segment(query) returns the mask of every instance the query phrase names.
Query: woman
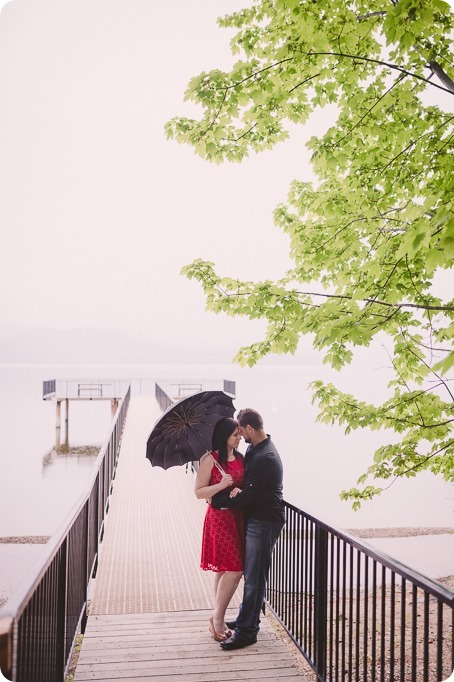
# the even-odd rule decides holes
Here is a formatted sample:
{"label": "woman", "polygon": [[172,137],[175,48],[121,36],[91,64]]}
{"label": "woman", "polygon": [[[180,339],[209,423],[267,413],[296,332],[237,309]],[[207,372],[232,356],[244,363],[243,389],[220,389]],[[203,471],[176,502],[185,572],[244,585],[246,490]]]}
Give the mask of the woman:
{"label": "woman", "polygon": [[[243,515],[241,510],[217,510],[208,504],[204,522],[202,543],[201,564],[202,570],[210,570],[214,572],[214,610],[210,620],[210,631],[215,641],[222,641],[232,634],[225,624],[225,612],[242,576],[244,557],[244,536]],[[236,420],[229,418],[223,418],[216,423],[212,438],[212,452],[206,454],[201,458],[195,485],[195,493],[198,498],[210,501],[211,497],[222,490],[241,487],[244,474],[244,458],[236,449],[241,439]]]}

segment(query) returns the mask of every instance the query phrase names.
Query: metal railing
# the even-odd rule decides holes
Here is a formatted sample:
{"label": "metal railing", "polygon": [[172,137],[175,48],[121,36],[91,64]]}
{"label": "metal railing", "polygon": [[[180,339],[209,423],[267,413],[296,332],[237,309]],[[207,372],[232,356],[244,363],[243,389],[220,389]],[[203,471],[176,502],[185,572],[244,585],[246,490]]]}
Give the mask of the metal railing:
{"label": "metal railing", "polygon": [[160,407],[163,412],[174,402],[161,387],[157,382],[155,385],[155,395],[158,403]]}
{"label": "metal railing", "polygon": [[440,682],[451,675],[454,665],[453,633],[454,621],[454,594],[438,583],[416,572],[347,533],[332,527],[286,502],[286,524],[275,548],[268,584],[267,602],[315,672],[319,682]]}
{"label": "metal railing", "polygon": [[227,393],[235,397],[236,382],[222,379],[197,379],[158,379],[155,383],[155,393],[158,398],[158,385],[160,391],[168,397],[172,403],[180,399],[202,391],[219,390],[223,390]]}
{"label": "metal railing", "polygon": [[224,392],[233,396],[234,398],[236,395],[236,382],[234,381],[228,380],[224,380]]}
{"label": "metal railing", "polygon": [[43,381],[43,399],[45,399],[55,395],[56,391],[56,380],[46,380],[48,381]]}
{"label": "metal railing", "polygon": [[122,397],[130,386],[130,381],[122,379],[96,378],[76,378],[74,379],[60,379],[43,381],[43,399],[55,399],[59,400],[70,399],[118,399]]}
{"label": "metal railing", "polygon": [[14,682],[63,682],[79,627],[85,628],[87,604],[91,579],[95,576],[98,558],[98,548],[104,531],[104,517],[107,509],[130,397],[129,387],[121,402],[114,419],[111,432],[99,453],[96,473],[86,491],[82,494],[63,524],[46,545],[40,558],[14,592],[0,612],[0,664],[3,675]]}
{"label": "metal railing", "polygon": [[181,379],[164,380],[151,378],[83,378],[58,379],[43,381],[43,400],[56,399],[60,400],[82,398],[117,398],[123,395],[128,387],[130,386],[132,396],[143,395],[153,395],[156,390],[156,382],[169,395],[177,399],[202,390],[222,390],[235,397],[236,381],[213,379],[197,379],[193,380]]}

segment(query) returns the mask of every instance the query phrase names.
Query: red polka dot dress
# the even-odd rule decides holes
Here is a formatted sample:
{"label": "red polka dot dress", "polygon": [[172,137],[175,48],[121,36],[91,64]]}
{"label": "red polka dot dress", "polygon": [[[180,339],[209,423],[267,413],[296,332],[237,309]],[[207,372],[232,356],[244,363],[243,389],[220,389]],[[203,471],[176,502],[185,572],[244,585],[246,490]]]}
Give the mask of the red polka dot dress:
{"label": "red polka dot dress", "polygon": [[[243,511],[236,509],[216,510],[208,503],[203,528],[201,559],[201,569],[218,572],[223,571],[243,571],[244,561],[244,534]],[[244,464],[242,458],[236,456],[233,461],[227,463],[227,470],[234,482],[234,487],[242,487],[244,474]],[[214,485],[220,482],[222,473],[213,465],[209,485]],[[218,453],[213,451],[212,456],[218,461]]]}

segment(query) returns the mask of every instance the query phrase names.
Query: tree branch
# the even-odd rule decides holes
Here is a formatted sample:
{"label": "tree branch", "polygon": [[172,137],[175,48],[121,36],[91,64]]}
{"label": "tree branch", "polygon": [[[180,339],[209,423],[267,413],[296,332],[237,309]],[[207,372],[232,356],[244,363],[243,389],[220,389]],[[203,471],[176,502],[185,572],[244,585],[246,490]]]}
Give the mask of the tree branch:
{"label": "tree branch", "polygon": [[357,18],[360,22],[372,17],[382,16],[386,16],[387,12],[385,11],[376,11],[363,15],[358,15]]}
{"label": "tree branch", "polygon": [[222,101],[218,109],[218,110],[212,119],[211,123],[208,126],[204,131],[200,133],[199,139],[203,138],[209,131],[213,126],[221,111],[226,99],[227,94],[227,90],[226,90],[223,97]]}
{"label": "tree branch", "polygon": [[[444,312],[454,312],[454,306],[447,305],[443,306],[438,306],[426,304],[404,303],[391,303],[371,298],[358,299],[362,302],[379,305],[398,310],[404,308],[411,308],[421,310],[430,310]],[[300,296],[316,296],[330,299],[353,300],[353,296],[349,295],[333,294],[328,294],[317,292],[311,292],[295,291]],[[208,278],[212,283],[226,298],[242,296],[249,296],[252,292],[232,293],[226,291],[220,286],[219,282],[208,276]],[[205,278],[207,276],[205,272],[198,268]],[[300,304],[311,305],[309,302],[300,302]]]}
{"label": "tree branch", "polygon": [[[425,359],[421,357],[409,346],[408,347],[409,351],[432,373],[433,373],[436,378],[441,382],[453,401],[454,401],[454,397],[447,383],[438,373],[434,372],[430,366]],[[401,328],[401,334],[404,340],[406,336],[406,332]],[[408,334],[412,340],[412,335]]]}
{"label": "tree branch", "polygon": [[224,90],[224,95],[221,103],[217,111],[208,127],[201,133],[199,139],[205,136],[208,132],[213,126],[223,107],[226,99],[228,90],[234,88],[252,78],[256,77],[260,74],[268,70],[288,61],[292,61],[295,57],[289,57],[274,63],[257,71],[241,80],[235,83],[228,86],[223,86],[216,89],[219,90]]}
{"label": "tree branch", "polygon": [[293,87],[289,90],[288,94],[292,93],[293,91],[302,85],[307,84],[305,83],[309,82],[320,75],[320,71],[319,73],[309,77],[303,81],[302,81]]}
{"label": "tree branch", "polygon": [[246,131],[238,137],[232,140],[227,138],[229,142],[233,142],[236,143],[246,136],[258,125],[258,121],[253,125]]}
{"label": "tree branch", "polygon": [[433,60],[429,62],[429,66],[433,72],[446,87],[452,92],[454,92],[454,81],[449,77],[441,66],[435,61]]}
{"label": "tree branch", "polygon": [[[398,158],[404,154],[413,146],[427,135],[432,134],[437,131],[441,128],[450,123],[454,118],[454,116],[452,116],[442,123],[434,130],[423,134],[415,140],[413,140],[390,161],[383,167],[380,170],[382,173],[390,167]],[[438,150],[437,149],[436,156],[440,153],[444,146],[445,146],[449,143],[450,137],[447,142]],[[427,167],[429,167],[429,162],[425,163],[423,170],[427,172]],[[434,157],[433,154],[430,160],[431,162]]]}
{"label": "tree branch", "polygon": [[289,61],[293,61],[295,57],[290,57],[278,61],[253,73],[239,81],[236,82],[228,86],[223,86],[218,89],[225,89],[226,90],[233,89],[252,78],[254,78],[264,72]]}
{"label": "tree branch", "polygon": [[381,95],[359,120],[343,137],[336,141],[335,145],[333,147],[337,146],[357,128],[362,122],[371,112],[386,96],[395,87],[405,78],[405,73],[399,77],[390,87],[386,92]]}
{"label": "tree branch", "polygon": [[[392,308],[411,308],[425,310],[431,310],[443,312],[454,312],[454,306],[447,305],[445,306],[437,306],[409,303],[390,303],[370,298],[359,299],[363,302],[380,305]],[[332,298],[352,300],[353,296],[345,295],[327,294],[316,292],[296,292],[300,295],[317,296],[328,298]]]}
{"label": "tree branch", "polygon": [[358,61],[362,61],[380,65],[390,69],[396,70],[401,73],[431,85],[436,88],[446,92],[454,96],[454,90],[441,86],[418,74],[409,71],[397,65],[386,62],[382,60],[378,60],[366,57],[339,52],[340,53],[332,52],[307,52],[307,56],[326,56],[343,57]]}
{"label": "tree branch", "polygon": [[396,475],[396,479],[388,486],[383,489],[388,489],[395,481],[399,477],[405,474],[413,471],[418,469],[425,464],[431,459],[454,444],[454,439],[435,452],[430,455],[426,456],[421,462],[417,463],[414,467],[408,468]]}

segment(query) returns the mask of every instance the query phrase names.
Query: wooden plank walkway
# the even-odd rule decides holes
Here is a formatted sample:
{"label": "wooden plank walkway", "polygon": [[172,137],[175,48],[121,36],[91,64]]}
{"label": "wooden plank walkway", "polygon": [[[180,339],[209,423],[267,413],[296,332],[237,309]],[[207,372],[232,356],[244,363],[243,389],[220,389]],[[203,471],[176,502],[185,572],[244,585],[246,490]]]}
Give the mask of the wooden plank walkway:
{"label": "wooden plank walkway", "polygon": [[[87,627],[77,665],[75,681],[105,680],[199,681],[219,679],[226,680],[268,680],[283,679],[291,681],[305,679],[298,657],[276,633],[270,620],[263,618],[258,643],[240,651],[224,652],[208,633],[208,619],[212,606],[212,573],[199,569],[200,548],[205,502],[197,500],[193,492],[192,474],[186,472],[184,467],[175,467],[167,471],[151,466],[145,457],[146,440],[160,411],[154,398],[131,398],[110,505]],[[243,589],[241,584],[232,602],[229,617],[235,617]]]}
{"label": "wooden plank walkway", "polygon": [[90,618],[76,672],[76,681],[81,682],[92,680],[120,680],[124,682],[143,680],[174,682],[212,682],[217,679],[222,681],[239,680],[245,682],[259,679],[268,682],[279,680],[303,682],[305,678],[288,649],[276,635],[266,618],[256,644],[239,651],[224,652],[207,632],[207,611],[188,611],[176,613],[148,614],[113,616],[95,616]]}

